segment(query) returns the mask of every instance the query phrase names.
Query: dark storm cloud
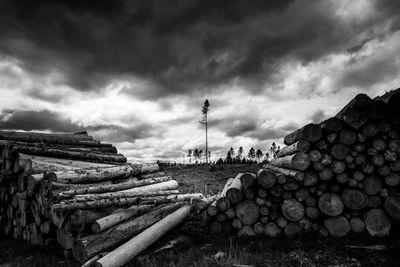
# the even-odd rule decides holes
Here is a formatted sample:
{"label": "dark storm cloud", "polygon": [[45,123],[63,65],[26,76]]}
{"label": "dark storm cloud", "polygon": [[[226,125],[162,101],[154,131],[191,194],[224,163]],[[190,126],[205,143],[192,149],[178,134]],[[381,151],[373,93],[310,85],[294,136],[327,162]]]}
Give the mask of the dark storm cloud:
{"label": "dark storm cloud", "polygon": [[5,130],[43,131],[62,132],[72,132],[87,131],[97,139],[109,142],[134,142],[138,139],[142,139],[151,136],[155,137],[160,136],[162,132],[160,127],[155,127],[140,121],[133,123],[128,127],[117,125],[100,125],[84,126],[74,122],[58,113],[52,112],[48,110],[36,111],[21,111],[3,110],[0,114],[0,129]]}
{"label": "dark storm cloud", "polygon": [[159,137],[163,134],[160,127],[155,127],[149,124],[142,122],[137,122],[132,125],[127,127],[116,125],[101,125],[91,126],[85,127],[85,130],[92,134],[95,138],[109,142],[134,142],[139,139],[142,139],[150,137]]}
{"label": "dark storm cloud", "polygon": [[27,131],[38,130],[50,130],[56,132],[72,132],[83,131],[84,129],[70,120],[61,116],[60,114],[54,113],[47,110],[41,111],[13,111],[12,113],[9,111],[2,111],[0,117],[0,129],[5,130],[23,130]]}
{"label": "dark storm cloud", "polygon": [[[299,0],[275,1],[204,0],[180,1],[90,1],[86,0],[58,1],[42,0],[14,1],[8,0],[0,3],[0,53],[17,57],[22,67],[31,72],[45,75],[56,69],[64,77],[54,83],[66,84],[77,90],[97,90],[119,75],[126,77],[132,76],[150,82],[141,88],[125,88],[122,92],[145,98],[159,98],[171,94],[187,94],[204,87],[226,83],[237,77],[254,90],[261,90],[263,82],[271,80],[283,59],[294,58],[306,63],[332,52],[345,51],[356,43],[351,39],[377,21],[356,23],[349,28],[342,24],[324,2]],[[376,8],[382,11],[376,21],[397,17],[399,6],[395,1],[382,1]]]}
{"label": "dark storm cloud", "polygon": [[271,140],[275,140],[279,139],[283,137],[287,134],[298,128],[297,124],[291,123],[287,124],[283,126],[278,127],[274,126],[264,126],[262,121],[256,118],[251,113],[246,115],[234,115],[228,116],[224,119],[214,119],[209,122],[210,128],[216,128],[225,133],[230,137],[241,137],[239,136],[254,138],[260,141]]}

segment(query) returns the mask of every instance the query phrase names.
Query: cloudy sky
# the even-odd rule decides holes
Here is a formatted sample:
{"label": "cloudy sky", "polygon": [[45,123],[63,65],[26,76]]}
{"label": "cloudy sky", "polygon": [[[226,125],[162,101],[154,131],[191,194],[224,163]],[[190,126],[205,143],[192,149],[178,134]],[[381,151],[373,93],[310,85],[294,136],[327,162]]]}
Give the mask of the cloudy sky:
{"label": "cloudy sky", "polygon": [[272,0],[268,1],[208,0],[150,1],[28,0],[0,0],[0,129],[9,129],[63,132],[88,130],[91,135],[103,141],[114,143],[120,151],[133,161],[148,161],[157,159],[182,160],[182,156],[189,148],[204,148],[204,127],[197,122],[201,119],[201,108],[206,97],[210,102],[209,123],[209,142],[214,160],[232,146],[236,149],[241,145],[247,150],[252,146],[266,150],[274,140],[280,142],[285,134],[309,122],[318,122],[334,114],[357,93],[364,92],[373,97],[400,86],[400,1],[386,0]]}

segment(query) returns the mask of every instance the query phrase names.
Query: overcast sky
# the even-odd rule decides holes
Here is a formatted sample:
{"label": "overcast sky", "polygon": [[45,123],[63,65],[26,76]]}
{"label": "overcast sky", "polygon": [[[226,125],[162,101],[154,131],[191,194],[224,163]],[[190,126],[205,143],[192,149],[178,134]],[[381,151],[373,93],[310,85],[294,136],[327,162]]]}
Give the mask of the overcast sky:
{"label": "overcast sky", "polygon": [[284,135],[309,122],[318,122],[334,114],[357,93],[363,92],[373,97],[400,86],[400,1],[386,0],[326,0],[269,1],[205,0],[153,1],[25,0],[1,0],[0,5],[0,129],[65,132],[86,130],[101,141],[114,143],[120,151],[132,161],[148,161],[158,159],[182,160],[182,156],[189,149],[204,148],[204,127],[197,122],[201,119],[201,108],[206,97],[210,102],[209,123],[209,142],[213,160],[233,147],[243,146],[246,152],[252,146],[265,151],[273,141],[281,142]]}

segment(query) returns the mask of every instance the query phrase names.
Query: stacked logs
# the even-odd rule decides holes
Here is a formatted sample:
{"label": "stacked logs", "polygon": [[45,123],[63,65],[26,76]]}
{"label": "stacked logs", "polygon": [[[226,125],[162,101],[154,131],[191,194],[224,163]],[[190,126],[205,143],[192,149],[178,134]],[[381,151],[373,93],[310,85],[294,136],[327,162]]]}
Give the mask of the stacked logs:
{"label": "stacked logs", "polygon": [[243,173],[228,181],[216,200],[207,210],[209,226],[212,233],[224,233],[236,232],[238,236],[252,236],[258,234],[274,236],[284,233],[290,237],[309,230],[318,231],[322,234],[337,237],[344,236],[351,231],[357,233],[367,231],[370,235],[381,237],[389,234],[392,223],[400,220],[400,109],[400,92],[398,90],[372,100],[365,94],[358,95],[335,116],[317,124],[309,124],[284,137],[285,147],[278,153],[276,158],[272,160],[256,173]]}
{"label": "stacked logs", "polygon": [[[112,145],[93,140],[87,133],[67,134],[52,134],[0,131],[1,165],[0,188],[0,231],[2,235],[23,239],[34,244],[44,246],[54,241],[59,242],[67,256],[73,254],[74,258],[82,263],[104,256],[103,260],[112,259],[106,265],[115,266],[113,252],[119,253],[119,247],[142,232],[162,221],[158,228],[169,229],[183,220],[192,209],[192,205],[184,205],[194,199],[203,199],[203,194],[180,194],[177,182],[160,170],[158,164],[130,164]],[[154,242],[159,236],[150,232],[146,236],[148,242]]]}

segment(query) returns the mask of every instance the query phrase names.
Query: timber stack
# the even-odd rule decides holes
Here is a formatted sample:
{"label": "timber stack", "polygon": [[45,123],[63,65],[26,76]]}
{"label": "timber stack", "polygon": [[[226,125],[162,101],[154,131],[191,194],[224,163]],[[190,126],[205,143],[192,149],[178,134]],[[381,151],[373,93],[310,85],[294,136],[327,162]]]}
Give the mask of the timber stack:
{"label": "timber stack", "polygon": [[100,266],[118,266],[135,256],[160,237],[167,231],[183,221],[193,209],[193,201],[199,200],[204,206],[202,194],[180,194],[177,182],[160,170],[156,163],[142,164],[132,164],[111,145],[99,142],[85,132],[70,134],[53,134],[26,132],[0,131],[1,164],[0,187],[0,235],[23,239],[34,244],[44,246],[57,241],[64,249],[66,255],[73,255],[75,259],[82,263],[88,262],[87,266],[95,262]]}
{"label": "timber stack", "polygon": [[228,181],[215,202],[207,208],[207,219],[210,231],[215,234],[220,233],[235,233],[239,236],[251,236],[262,234],[272,237],[282,234],[290,237],[312,230],[335,237],[345,236],[351,231],[357,233],[366,231],[373,236],[382,237],[389,234],[392,224],[400,222],[400,89],[373,99],[364,94],[359,94],[352,100],[336,115],[318,124],[309,124],[287,135],[283,141],[286,146],[278,153],[276,158],[267,163],[256,173],[241,173]]}

